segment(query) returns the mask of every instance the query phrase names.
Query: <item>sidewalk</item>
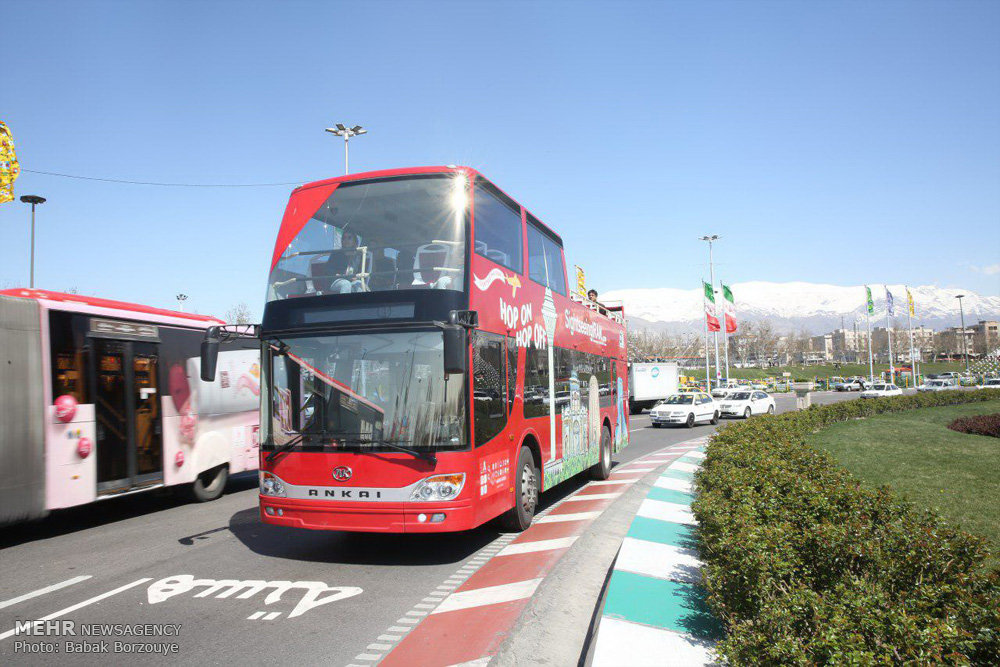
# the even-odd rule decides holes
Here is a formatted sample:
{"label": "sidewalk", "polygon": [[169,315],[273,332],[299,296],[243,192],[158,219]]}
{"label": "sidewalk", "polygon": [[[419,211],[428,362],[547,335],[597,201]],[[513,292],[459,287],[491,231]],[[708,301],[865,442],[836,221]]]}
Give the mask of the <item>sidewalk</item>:
{"label": "sidewalk", "polygon": [[606,599],[598,627],[592,665],[596,667],[655,665],[707,665],[716,663],[713,646],[721,636],[721,626],[705,605],[705,595],[699,584],[701,563],[697,557],[696,522],[689,508],[693,498],[693,475],[705,456],[702,447],[691,451],[670,465],[655,482],[640,506],[623,541],[608,585]]}

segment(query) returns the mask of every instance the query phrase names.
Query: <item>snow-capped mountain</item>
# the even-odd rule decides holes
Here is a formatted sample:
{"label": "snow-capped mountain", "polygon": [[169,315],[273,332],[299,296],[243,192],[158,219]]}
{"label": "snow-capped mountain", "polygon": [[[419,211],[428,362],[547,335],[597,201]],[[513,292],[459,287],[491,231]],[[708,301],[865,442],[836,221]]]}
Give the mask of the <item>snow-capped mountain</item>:
{"label": "snow-capped mountain", "polygon": [[[738,320],[769,320],[778,331],[804,330],[814,333],[823,333],[844,325],[850,329],[856,321],[865,323],[865,286],[842,286],[802,282],[779,283],[756,281],[732,284]],[[674,331],[702,330],[703,325],[703,293],[700,289],[651,288],[608,291],[600,295],[602,301],[622,301],[633,326],[655,330]],[[923,325],[937,329],[960,324],[959,304],[955,297],[962,293],[966,325],[970,326],[981,320],[1000,320],[1000,296],[981,296],[968,290],[930,286],[909,287],[915,303],[914,326]],[[871,285],[876,312],[872,316],[872,326],[884,326],[886,310],[885,291],[883,285]],[[888,285],[894,299],[895,320],[905,326],[906,318],[906,292],[903,285]],[[722,306],[722,296],[720,292],[716,297],[718,304]]]}

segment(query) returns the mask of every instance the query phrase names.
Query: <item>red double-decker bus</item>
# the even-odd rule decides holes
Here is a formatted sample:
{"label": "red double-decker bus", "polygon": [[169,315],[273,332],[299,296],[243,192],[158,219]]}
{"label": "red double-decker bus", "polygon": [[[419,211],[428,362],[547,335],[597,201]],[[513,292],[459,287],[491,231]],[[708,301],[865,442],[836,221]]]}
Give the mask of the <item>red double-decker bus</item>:
{"label": "red double-decker bus", "polygon": [[626,338],[622,308],[587,301],[569,291],[560,237],[474,169],[463,167],[426,167],[358,174],[307,184],[292,192],[274,249],[262,324],[261,519],[267,523],[314,529],[401,532],[437,532],[467,530],[501,515],[511,529],[530,526],[540,492],[586,470],[599,480],[609,476],[612,454],[628,444]]}

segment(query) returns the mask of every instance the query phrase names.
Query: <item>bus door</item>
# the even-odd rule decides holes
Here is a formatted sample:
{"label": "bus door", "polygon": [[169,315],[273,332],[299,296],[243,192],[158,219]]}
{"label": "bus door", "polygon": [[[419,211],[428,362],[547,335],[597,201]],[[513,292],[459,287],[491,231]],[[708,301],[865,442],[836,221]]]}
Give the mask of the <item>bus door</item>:
{"label": "bus door", "polygon": [[98,338],[92,338],[94,366],[93,370],[96,426],[97,494],[112,494],[163,482],[162,428],[159,396],[158,343]]}

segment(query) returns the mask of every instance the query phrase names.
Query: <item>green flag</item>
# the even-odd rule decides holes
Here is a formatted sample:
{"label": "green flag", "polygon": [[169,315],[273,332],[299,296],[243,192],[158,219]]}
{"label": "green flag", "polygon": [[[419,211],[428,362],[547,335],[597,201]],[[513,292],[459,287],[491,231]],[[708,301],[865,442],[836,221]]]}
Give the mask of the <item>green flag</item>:
{"label": "green flag", "polygon": [[867,309],[869,314],[874,314],[874,305],[871,290],[868,286],[865,287],[867,294]]}
{"label": "green flag", "polygon": [[714,292],[711,285],[703,281],[704,292],[705,298],[709,301],[714,304],[715,302]]}

